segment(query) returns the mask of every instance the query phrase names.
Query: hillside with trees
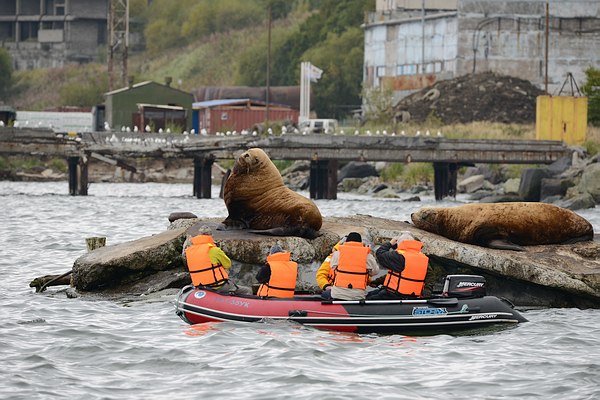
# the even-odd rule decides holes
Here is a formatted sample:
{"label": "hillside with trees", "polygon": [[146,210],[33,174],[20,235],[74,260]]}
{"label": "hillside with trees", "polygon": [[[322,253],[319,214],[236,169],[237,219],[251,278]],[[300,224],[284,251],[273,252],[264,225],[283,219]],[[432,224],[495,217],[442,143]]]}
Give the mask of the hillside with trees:
{"label": "hillside with trees", "polygon": [[[322,79],[312,87],[315,97],[313,107],[319,115],[339,118],[361,102],[364,35],[361,27],[366,12],[374,10],[376,0],[179,0],[175,2],[171,0],[130,0],[130,23],[132,35],[141,38],[139,46],[131,48],[128,73],[137,82],[148,80],[162,82],[170,76],[175,87],[188,91],[204,86],[265,86],[267,78],[268,30],[269,8],[271,12],[271,63],[270,86],[299,85],[301,61],[310,61],[324,71]],[[63,106],[92,106],[101,102],[108,87],[105,63],[68,66],[58,69],[23,71],[10,71],[12,75],[2,74],[0,92],[5,102],[19,109],[38,110]],[[0,54],[0,61],[7,57]]]}

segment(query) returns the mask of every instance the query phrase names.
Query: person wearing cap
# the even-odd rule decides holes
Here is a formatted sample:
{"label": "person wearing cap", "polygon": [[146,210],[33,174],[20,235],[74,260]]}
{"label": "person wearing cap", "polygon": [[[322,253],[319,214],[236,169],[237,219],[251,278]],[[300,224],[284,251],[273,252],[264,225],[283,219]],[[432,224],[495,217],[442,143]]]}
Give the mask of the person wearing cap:
{"label": "person wearing cap", "polygon": [[416,298],[422,295],[425,278],[428,268],[428,257],[421,252],[422,243],[414,238],[410,231],[402,231],[399,236],[380,246],[376,252],[377,261],[384,267],[389,270],[380,289],[372,291],[367,295],[368,299]]}
{"label": "person wearing cap", "polygon": [[369,276],[375,276],[379,271],[379,266],[374,256],[372,255],[370,247],[363,244],[361,235],[357,232],[350,232],[347,236],[345,243],[340,245],[338,250],[332,254],[330,265],[334,272],[334,279],[330,294],[332,299],[341,300],[360,300],[365,298],[368,281]]}
{"label": "person wearing cap", "polygon": [[290,260],[291,252],[286,252],[278,245],[273,245],[270,249],[269,254],[267,257],[266,264],[262,266],[256,276],[257,281],[262,284],[258,287],[257,296],[283,297],[284,298],[293,297],[296,285],[297,273],[298,271],[296,262]]}
{"label": "person wearing cap", "polygon": [[202,226],[199,230],[198,234],[192,237],[188,237],[184,243],[182,256],[185,264],[190,272],[193,285],[210,288],[220,293],[247,295],[251,295],[252,291],[249,287],[239,286],[232,281],[229,277],[228,272],[232,264],[230,258],[215,244],[211,230],[208,226]]}

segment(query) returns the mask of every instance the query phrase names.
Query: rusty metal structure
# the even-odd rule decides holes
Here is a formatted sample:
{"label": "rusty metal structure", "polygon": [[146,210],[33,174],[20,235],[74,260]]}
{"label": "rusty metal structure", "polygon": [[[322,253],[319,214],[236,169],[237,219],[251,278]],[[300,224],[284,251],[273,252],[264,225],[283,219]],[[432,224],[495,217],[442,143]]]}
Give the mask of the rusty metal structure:
{"label": "rusty metal structure", "polygon": [[129,36],[129,0],[110,0],[108,4],[108,16],[107,20],[109,41],[107,46],[108,76],[109,92],[117,87],[123,87],[127,85],[128,73],[128,58]]}

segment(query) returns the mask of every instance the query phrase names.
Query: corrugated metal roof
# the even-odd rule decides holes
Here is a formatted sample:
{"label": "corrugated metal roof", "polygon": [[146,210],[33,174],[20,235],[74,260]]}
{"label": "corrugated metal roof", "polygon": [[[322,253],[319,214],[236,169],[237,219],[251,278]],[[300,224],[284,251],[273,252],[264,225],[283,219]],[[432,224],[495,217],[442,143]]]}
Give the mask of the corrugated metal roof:
{"label": "corrugated metal roof", "polygon": [[105,96],[110,95],[111,95],[129,90],[133,88],[135,88],[147,85],[148,84],[153,83],[153,81],[145,81],[133,85],[131,86],[132,87],[128,86],[118,89],[108,92],[104,94]]}
{"label": "corrugated metal roof", "polygon": [[251,102],[254,104],[264,105],[264,103],[246,98],[244,99],[218,99],[199,102],[194,102],[192,105],[193,108],[208,108],[217,106],[230,105],[241,104],[245,104]]}

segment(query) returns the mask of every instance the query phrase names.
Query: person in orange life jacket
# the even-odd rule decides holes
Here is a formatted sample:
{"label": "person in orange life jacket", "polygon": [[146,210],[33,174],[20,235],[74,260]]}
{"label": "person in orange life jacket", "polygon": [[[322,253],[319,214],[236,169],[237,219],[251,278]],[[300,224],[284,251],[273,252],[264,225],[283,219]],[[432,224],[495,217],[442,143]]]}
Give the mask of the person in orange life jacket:
{"label": "person in orange life jacket", "polygon": [[248,287],[238,285],[229,278],[228,272],[232,264],[230,258],[215,244],[211,230],[208,226],[202,226],[199,230],[198,235],[186,238],[186,242],[184,243],[182,255],[184,260],[184,264],[189,268],[193,286],[204,286],[212,289],[220,293],[243,295],[252,295],[252,290]]}
{"label": "person in orange life jacket", "polygon": [[[363,245],[361,235],[357,232],[350,232],[347,236],[345,243],[339,246],[339,250],[333,253],[330,264],[334,271],[335,277],[330,293],[332,299],[343,300],[360,300],[365,298],[368,281],[369,276],[375,276],[379,271],[379,266],[371,251],[370,247]],[[328,290],[321,296],[326,298]]]}
{"label": "person in orange life jacket", "polygon": [[[331,260],[333,253],[338,250],[340,245],[346,241],[346,237],[343,237],[340,241],[333,246],[332,251],[325,259],[317,271],[315,278],[318,286],[324,291],[332,290],[331,289],[334,279],[334,273],[331,267]],[[328,297],[327,293],[324,297],[330,298],[330,292]]]}
{"label": "person in orange life jacket", "polygon": [[367,295],[367,299],[384,299],[415,298],[421,296],[428,267],[428,257],[421,253],[422,243],[416,240],[410,232],[403,230],[398,238],[392,238],[389,242],[382,245],[377,249],[376,254],[377,259],[380,265],[388,269],[388,273],[385,278],[382,286],[377,290],[372,291]]}
{"label": "person in orange life jacket", "polygon": [[290,260],[291,252],[286,252],[278,245],[274,245],[270,249],[266,264],[262,266],[256,276],[257,281],[262,284],[258,287],[257,296],[285,297],[293,297],[296,285],[297,273],[298,270],[296,262]]}

